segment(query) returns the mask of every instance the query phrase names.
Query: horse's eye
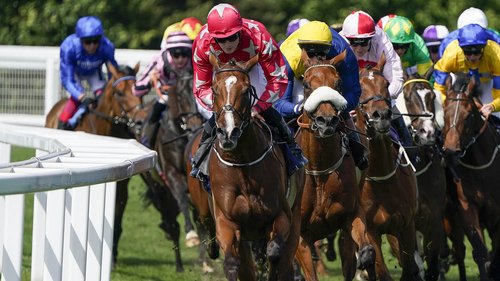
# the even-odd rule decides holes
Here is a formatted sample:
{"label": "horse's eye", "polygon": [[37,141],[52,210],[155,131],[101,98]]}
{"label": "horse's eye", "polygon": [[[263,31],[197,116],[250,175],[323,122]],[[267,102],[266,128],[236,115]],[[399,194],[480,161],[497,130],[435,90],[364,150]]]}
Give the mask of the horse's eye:
{"label": "horse's eye", "polygon": [[124,93],[122,91],[118,90],[116,92],[118,96],[123,97],[124,95]]}
{"label": "horse's eye", "polygon": [[304,90],[310,90],[310,87],[309,83],[304,83],[303,86]]}

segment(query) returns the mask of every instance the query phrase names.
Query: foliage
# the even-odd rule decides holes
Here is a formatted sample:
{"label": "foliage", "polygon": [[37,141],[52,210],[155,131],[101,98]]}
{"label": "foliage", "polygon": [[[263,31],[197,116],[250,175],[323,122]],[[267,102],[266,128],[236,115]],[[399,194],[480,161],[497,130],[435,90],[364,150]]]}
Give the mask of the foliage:
{"label": "foliage", "polygon": [[[205,21],[208,12],[212,6],[223,1],[205,1],[197,0],[177,1],[143,0],[122,1],[114,0],[105,1],[75,0],[0,0],[0,44],[17,45],[43,45],[58,46],[65,37],[73,32],[76,21],[80,16],[95,15],[101,18],[105,27],[107,36],[114,42],[117,48],[134,48],[157,49],[160,43],[165,28],[171,24],[177,22],[186,17],[193,16]],[[451,30],[455,29],[458,16],[463,10],[471,6],[483,9],[488,16],[489,26],[498,30],[500,26],[500,18],[496,17],[500,10],[500,1],[492,0],[450,0],[400,0],[396,2],[387,0],[372,1],[348,0],[305,0],[301,1],[289,0],[241,0],[239,1],[224,1],[234,4],[246,18],[254,19],[264,23],[277,40],[283,39],[287,23],[292,19],[300,17],[324,21],[329,24],[340,23],[351,11],[361,9],[371,14],[376,21],[385,14],[394,13],[409,17],[413,22],[417,32],[421,33],[426,26],[432,24],[444,24]]]}

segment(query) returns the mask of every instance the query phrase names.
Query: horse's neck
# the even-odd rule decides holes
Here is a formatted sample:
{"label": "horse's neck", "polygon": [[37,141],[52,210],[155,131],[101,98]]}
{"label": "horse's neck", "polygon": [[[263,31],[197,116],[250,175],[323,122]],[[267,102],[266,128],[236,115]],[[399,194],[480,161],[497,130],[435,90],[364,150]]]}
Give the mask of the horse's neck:
{"label": "horse's neck", "polygon": [[377,133],[374,137],[369,140],[369,166],[370,171],[385,172],[389,172],[393,170],[396,164],[395,158],[397,157],[397,153],[393,143],[389,135]]}
{"label": "horse's neck", "polygon": [[320,138],[315,136],[313,131],[309,130],[301,130],[301,147],[305,155],[309,162],[309,165],[318,168],[318,169],[323,167],[326,165],[331,165],[342,157],[342,138],[339,132],[335,133],[332,137],[324,138]]}
{"label": "horse's neck", "polygon": [[500,134],[496,130],[491,124],[486,124],[483,120],[478,118],[475,122],[475,126],[483,130],[477,137],[474,142],[467,148],[467,152],[464,156],[465,159],[473,159],[479,161],[484,161],[481,159],[492,157],[492,153],[500,146]]}

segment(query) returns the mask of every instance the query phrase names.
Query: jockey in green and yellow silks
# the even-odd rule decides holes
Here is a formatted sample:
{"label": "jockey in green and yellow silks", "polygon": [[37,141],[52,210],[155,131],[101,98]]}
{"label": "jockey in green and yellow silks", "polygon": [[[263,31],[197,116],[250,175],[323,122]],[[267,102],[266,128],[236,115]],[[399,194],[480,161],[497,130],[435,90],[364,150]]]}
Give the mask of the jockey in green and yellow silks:
{"label": "jockey in green and yellow silks", "polygon": [[401,16],[397,16],[390,19],[384,28],[384,29],[393,45],[394,48],[400,57],[404,71],[409,75],[417,74],[424,76],[427,71],[432,65],[429,52],[422,37],[415,33],[412,23],[406,18]]}

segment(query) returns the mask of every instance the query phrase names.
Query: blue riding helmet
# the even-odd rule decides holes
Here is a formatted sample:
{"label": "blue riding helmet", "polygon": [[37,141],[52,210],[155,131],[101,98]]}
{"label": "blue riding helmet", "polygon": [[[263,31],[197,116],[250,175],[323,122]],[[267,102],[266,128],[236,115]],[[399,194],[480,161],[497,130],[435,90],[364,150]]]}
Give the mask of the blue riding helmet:
{"label": "blue riding helmet", "polygon": [[487,44],[488,36],[486,29],[477,24],[469,24],[459,29],[458,41],[460,47],[463,47],[475,45],[483,45],[483,46]]}
{"label": "blue riding helmet", "polygon": [[87,16],[79,19],[76,24],[75,31],[76,29],[76,34],[79,38],[94,37],[101,36],[104,34],[104,30],[101,22],[97,17],[93,16]]}

